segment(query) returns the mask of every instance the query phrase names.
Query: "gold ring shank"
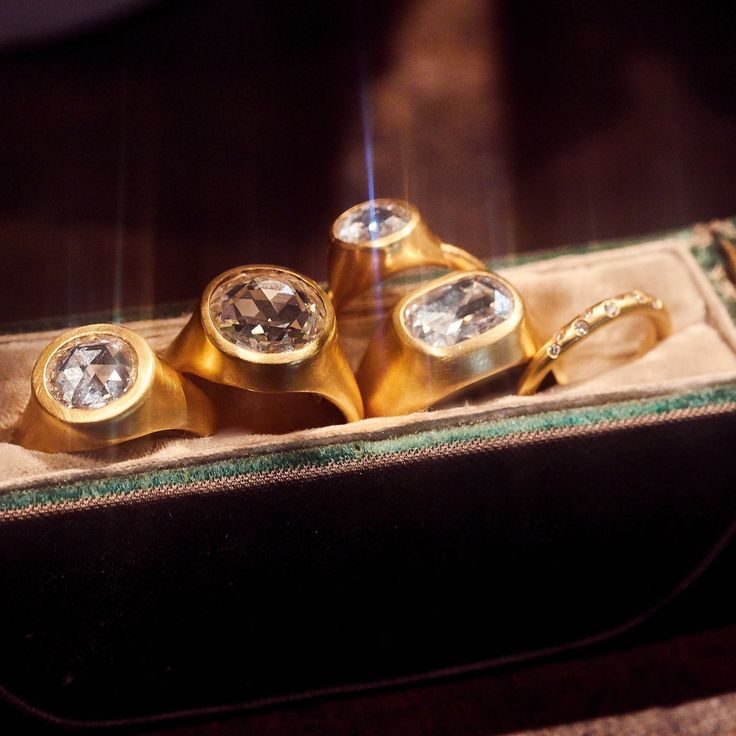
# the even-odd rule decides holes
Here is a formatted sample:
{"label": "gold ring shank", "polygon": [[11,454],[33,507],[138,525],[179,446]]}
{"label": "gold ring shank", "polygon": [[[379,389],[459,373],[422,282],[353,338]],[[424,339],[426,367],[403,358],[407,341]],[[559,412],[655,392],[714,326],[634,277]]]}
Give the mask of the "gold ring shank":
{"label": "gold ring shank", "polygon": [[377,239],[354,243],[341,240],[334,224],[328,254],[328,269],[331,300],[338,314],[354,298],[401,272],[430,267],[461,271],[487,270],[486,265],[479,259],[459,247],[442,242],[428,227],[417,210],[409,203],[396,200],[376,200],[375,204],[398,203],[411,215],[408,224],[395,233]]}
{"label": "gold ring shank", "polygon": [[[241,411],[268,411],[280,413],[290,413],[289,397],[281,394],[311,394],[325,399],[336,407],[348,423],[363,418],[363,408],[361,396],[348,362],[338,344],[336,320],[328,298],[323,299],[328,313],[324,331],[312,344],[294,353],[267,354],[239,348],[219,335],[209,312],[210,297],[215,288],[230,274],[241,273],[247,269],[260,270],[277,268],[272,266],[253,266],[233,269],[219,276],[205,289],[200,306],[164,354],[164,358],[180,372],[197,376],[212,384],[218,384],[269,396],[262,401],[257,397],[238,397]],[[270,431],[261,426],[252,416],[247,423],[257,431]],[[223,398],[222,392],[215,391],[212,386],[200,383],[207,393]],[[289,425],[289,417],[284,416],[285,422],[271,422],[266,426]],[[279,266],[278,270],[306,280],[303,276]],[[234,397],[231,393],[225,402]],[[318,290],[318,285],[308,280]]]}
{"label": "gold ring shank", "polygon": [[[521,377],[517,389],[518,395],[530,395],[536,392],[548,373],[554,372],[559,381],[562,375],[558,373],[559,359],[589,335],[605,326],[631,316],[643,316],[650,320],[654,328],[655,342],[662,340],[671,334],[671,323],[669,315],[661,300],[639,291],[634,291],[601,301],[583,312],[561,328],[546,342],[535,353]],[[644,343],[639,351],[641,355],[652,346]]]}
{"label": "gold ring shank", "polygon": [[[209,436],[216,431],[216,420],[213,406],[204,393],[189,380],[161,361],[142,338],[121,326],[100,324],[69,331],[53,342],[43,351],[34,368],[32,394],[15,430],[15,442],[26,448],[50,453],[85,451],[106,447],[151,434],[166,431],[182,431],[198,436]],[[47,362],[56,351],[61,342],[100,332],[120,336],[135,347],[141,366],[134,390],[100,409],[69,409],[50,396],[46,388],[44,375]]]}
{"label": "gold ring shank", "polygon": [[[282,393],[309,393],[325,398],[337,407],[346,421],[351,422],[362,418],[362,402],[350,368],[335,339],[329,340],[324,348],[303,362],[274,364],[262,363],[250,363],[224,353],[212,343],[205,332],[199,314],[194,314],[184,328],[164,354],[165,359],[182,372],[200,377],[214,384],[221,384],[251,392],[269,394],[268,401],[274,411],[276,404],[288,408],[288,401],[284,402]],[[262,406],[261,402],[251,400],[251,409],[255,411]],[[246,404],[241,404],[241,408],[247,411]]]}
{"label": "gold ring shank", "polygon": [[463,249],[448,243],[441,243],[440,246],[445,258],[446,265],[452,270],[461,271],[487,270],[486,264],[480,259],[474,256]]}
{"label": "gold ring shank", "polygon": [[478,275],[489,276],[488,271],[478,271],[465,274],[449,274],[426,284],[422,288],[403,298],[373,337],[356,376],[364,398],[367,416],[394,416],[423,410],[472,385],[526,362],[535,350],[535,343],[527,322],[522,298],[513,286],[493,273],[493,278],[507,288],[514,298],[513,311],[507,319],[481,335],[447,347],[429,347],[408,333],[401,318],[402,312],[408,303],[422,294],[467,276]]}

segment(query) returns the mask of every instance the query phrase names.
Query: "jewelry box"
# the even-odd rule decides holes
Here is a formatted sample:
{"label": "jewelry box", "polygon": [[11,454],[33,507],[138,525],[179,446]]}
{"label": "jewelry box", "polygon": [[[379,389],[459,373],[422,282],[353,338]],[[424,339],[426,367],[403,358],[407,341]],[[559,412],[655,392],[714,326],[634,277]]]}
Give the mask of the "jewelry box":
{"label": "jewelry box", "polygon": [[[572,383],[528,396],[474,396],[437,410],[279,435],[228,433],[202,439],[150,438],[96,452],[48,455],[11,444],[12,430],[29,396],[28,378],[37,355],[63,325],[27,326],[0,335],[0,585],[5,594],[0,616],[0,696],[18,707],[55,722],[103,726],[254,707],[412,682],[532,659],[605,641],[661,614],[710,567],[734,534],[733,449],[736,428],[736,288],[728,278],[721,247],[736,242],[736,222],[725,221],[637,241],[596,244],[491,264],[520,289],[541,334],[550,334],[580,309],[623,290],[643,289],[662,298],[672,318],[672,335],[634,361],[626,333],[608,333],[570,366]],[[159,351],[166,347],[188,319],[181,311],[128,322]],[[356,361],[359,346],[346,339],[345,349]]]}

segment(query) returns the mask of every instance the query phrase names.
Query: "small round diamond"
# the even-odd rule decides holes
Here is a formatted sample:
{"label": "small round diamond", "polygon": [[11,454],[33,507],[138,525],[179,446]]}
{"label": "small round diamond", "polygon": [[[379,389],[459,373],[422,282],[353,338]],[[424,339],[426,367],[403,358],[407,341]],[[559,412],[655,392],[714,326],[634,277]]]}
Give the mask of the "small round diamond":
{"label": "small round diamond", "polygon": [[577,335],[584,336],[588,334],[590,328],[589,324],[585,319],[579,319],[574,322],[573,327]]}
{"label": "small round diamond", "polygon": [[372,200],[356,206],[341,215],[335,223],[334,230],[336,237],[341,241],[355,244],[374,240],[391,235],[405,227],[411,220],[411,213],[404,205],[398,202],[378,200]]}
{"label": "small round diamond", "polygon": [[137,371],[137,358],[134,350],[125,340],[112,335],[96,334],[79,338],[63,346],[51,359],[47,375],[47,388],[52,397],[69,408],[88,409],[100,408],[123,396],[135,382]]}
{"label": "small round diamond", "polygon": [[548,346],[546,351],[548,356],[552,359],[556,359],[561,353],[561,347],[558,343],[553,343]]}
{"label": "small round diamond", "polygon": [[246,271],[226,279],[214,289],[209,302],[210,315],[217,330],[228,341],[240,347],[263,353],[280,353],[299,349],[316,339],[323,330],[326,320],[326,310],[323,300],[314,287],[295,276],[277,271],[265,270],[261,272]]}
{"label": "small round diamond", "polygon": [[564,337],[564,332],[560,331],[554,335],[554,341],[559,342],[563,341]]}
{"label": "small round diamond", "polygon": [[620,314],[620,306],[617,301],[610,300],[604,303],[604,310],[608,317],[613,318]]}
{"label": "small round diamond", "polygon": [[662,309],[663,307],[663,303],[661,299],[657,298],[652,303],[652,308],[658,311]]}
{"label": "small round diamond", "polygon": [[644,303],[646,300],[646,295],[642,292],[637,290],[637,291],[632,292],[632,295],[635,300],[639,303]]}

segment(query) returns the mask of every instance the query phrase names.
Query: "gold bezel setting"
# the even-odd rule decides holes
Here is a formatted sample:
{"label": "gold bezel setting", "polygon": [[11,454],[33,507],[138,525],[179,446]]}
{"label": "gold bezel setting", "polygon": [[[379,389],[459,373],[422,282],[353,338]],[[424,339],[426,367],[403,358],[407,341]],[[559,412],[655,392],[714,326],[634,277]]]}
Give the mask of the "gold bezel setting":
{"label": "gold bezel setting", "polygon": [[[514,331],[523,317],[523,304],[520,294],[509,282],[497,275],[486,271],[476,271],[474,272],[454,272],[429,282],[405,297],[399,302],[394,312],[393,320],[398,320],[397,333],[414,343],[415,348],[441,358],[448,358],[492,344],[507,334]],[[414,303],[443,288],[461,281],[474,279],[494,282],[507,292],[512,304],[511,312],[504,318],[479,334],[458,341],[451,345],[433,346],[412,333],[411,327],[407,323],[407,311]]]}
{"label": "gold bezel setting", "polygon": [[[202,295],[199,311],[203,327],[207,336],[218,349],[229,356],[261,364],[287,364],[299,362],[308,359],[320,350],[328,336],[335,332],[335,316],[321,287],[314,281],[290,269],[273,265],[257,264],[233,268],[220,274],[208,284]],[[318,332],[303,346],[278,352],[259,351],[232,341],[222,334],[212,316],[212,299],[217,289],[225,282],[243,275],[259,276],[270,275],[284,277],[286,281],[293,281],[303,284],[306,292],[317,300],[317,305],[322,314],[322,323]]]}
{"label": "gold bezel setting", "polygon": [[[417,208],[407,201],[399,199],[387,198],[381,198],[373,200],[367,200],[351,207],[339,215],[332,225],[332,238],[346,247],[361,250],[385,249],[399,242],[408,236],[416,227],[421,220],[421,216]],[[345,240],[340,236],[341,224],[353,213],[357,210],[361,210],[367,207],[389,207],[395,206],[405,210],[409,220],[401,228],[382,236],[361,241]]]}
{"label": "gold bezel setting", "polygon": [[[105,324],[94,324],[65,332],[53,341],[44,349],[36,362],[33,372],[33,388],[34,394],[41,405],[49,414],[66,423],[73,424],[94,424],[122,416],[132,411],[143,402],[151,390],[155,369],[153,352],[143,338],[121,325]],[[75,343],[99,337],[108,337],[120,340],[128,346],[135,357],[136,367],[135,374],[129,387],[121,396],[114,398],[101,407],[70,407],[54,396],[49,386],[50,376],[61,353]]]}

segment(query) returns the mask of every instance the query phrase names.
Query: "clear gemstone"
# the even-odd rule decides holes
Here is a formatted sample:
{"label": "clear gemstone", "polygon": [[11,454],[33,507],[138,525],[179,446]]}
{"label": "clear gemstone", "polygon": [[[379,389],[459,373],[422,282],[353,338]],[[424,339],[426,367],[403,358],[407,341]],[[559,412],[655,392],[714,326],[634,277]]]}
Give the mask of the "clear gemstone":
{"label": "clear gemstone", "polygon": [[326,314],[323,299],[312,286],[296,277],[275,271],[245,272],[229,278],[216,287],[210,299],[210,314],[217,329],[224,338],[237,346],[264,353],[280,353],[303,348],[320,334],[325,324]]}
{"label": "clear gemstone", "polygon": [[643,303],[646,301],[646,297],[644,293],[640,291],[636,290],[638,291],[631,292],[635,300],[639,303]]}
{"label": "clear gemstone", "polygon": [[349,243],[357,243],[366,242],[390,235],[404,228],[411,221],[411,215],[408,209],[398,202],[385,202],[369,201],[350,209],[339,218],[335,226],[335,234],[341,241]]}
{"label": "clear gemstone", "polygon": [[663,308],[663,303],[661,299],[657,298],[652,302],[652,308],[659,311]]}
{"label": "clear gemstone", "polygon": [[558,331],[554,336],[555,341],[560,342],[564,340],[565,333],[562,331]]}
{"label": "clear gemstone", "polygon": [[583,319],[579,319],[574,322],[573,326],[576,333],[580,336],[584,336],[588,334],[589,330],[589,323]]}
{"label": "clear gemstone", "polygon": [[509,290],[494,277],[484,276],[465,276],[450,283],[439,286],[411,300],[403,310],[404,323],[410,334],[431,347],[442,347],[451,346],[481,335],[507,319],[513,311],[514,299]]}
{"label": "clear gemstone", "polygon": [[561,353],[561,347],[558,343],[553,343],[548,346],[546,351],[548,356],[553,359],[556,359]]}
{"label": "clear gemstone", "polygon": [[619,315],[620,311],[620,306],[617,301],[607,301],[604,305],[604,310],[608,317],[613,318]]}
{"label": "clear gemstone", "polygon": [[135,353],[131,346],[120,338],[110,335],[90,335],[76,340],[64,346],[57,354],[52,357],[47,385],[51,395],[60,402],[70,408],[94,409],[102,407],[125,394],[135,381],[137,370],[137,361]]}

